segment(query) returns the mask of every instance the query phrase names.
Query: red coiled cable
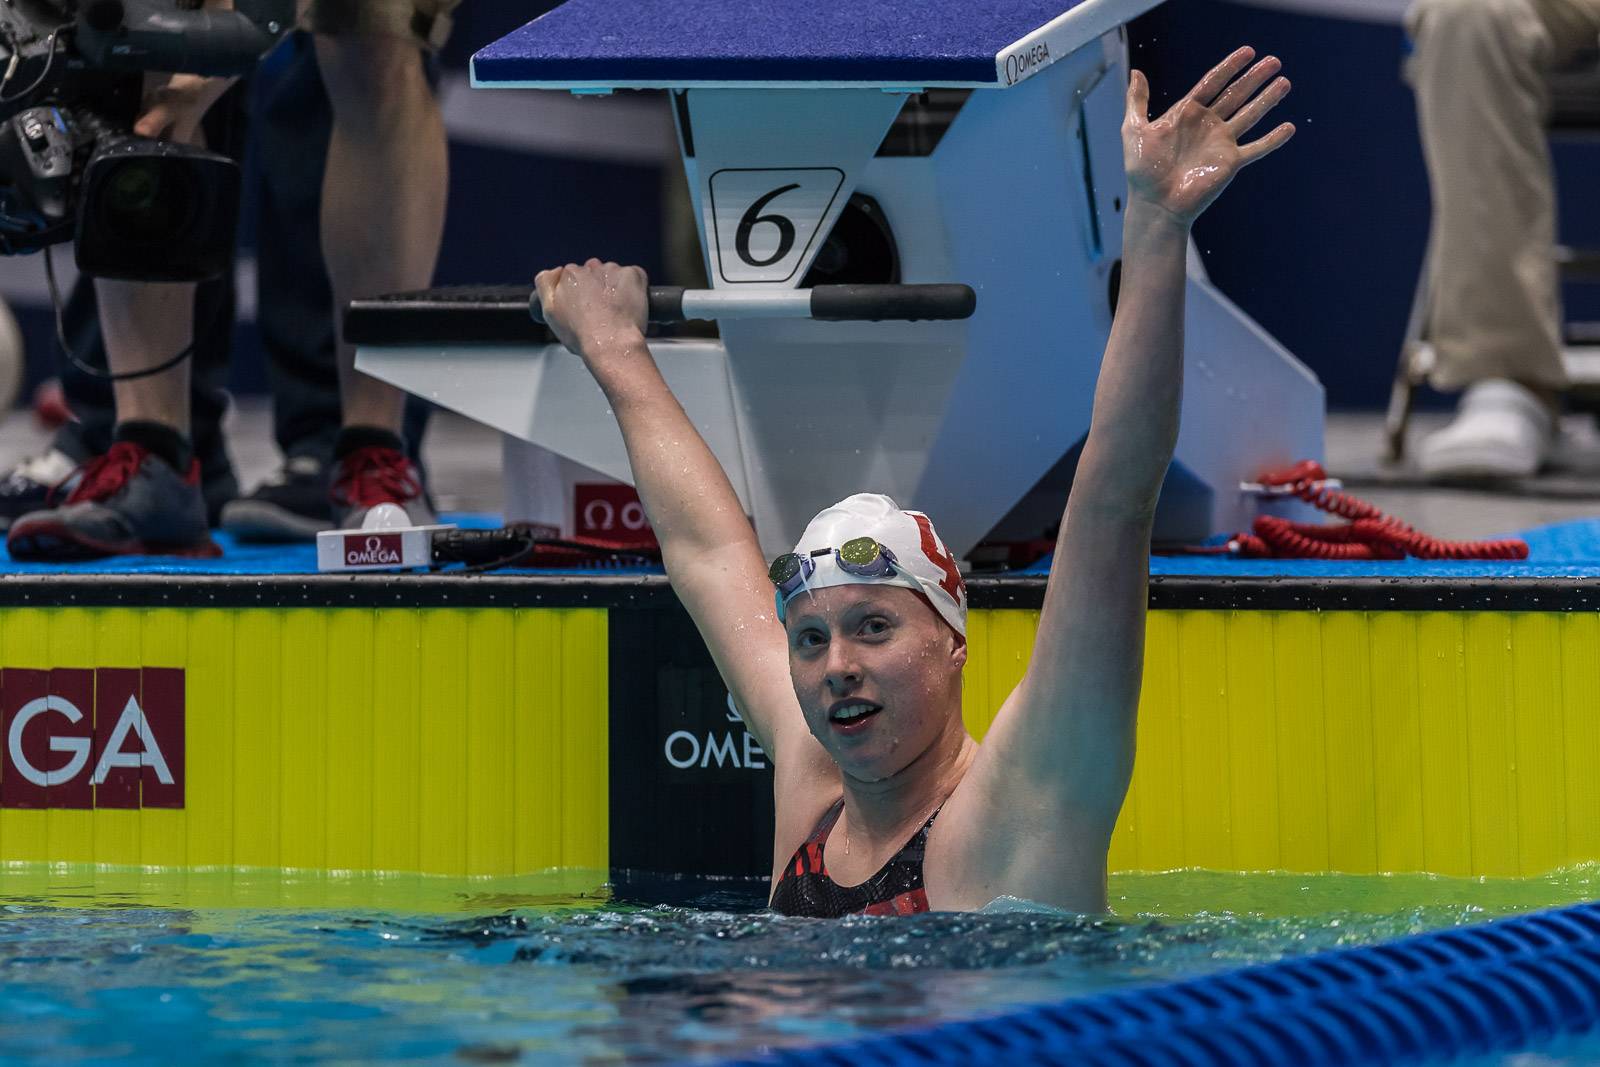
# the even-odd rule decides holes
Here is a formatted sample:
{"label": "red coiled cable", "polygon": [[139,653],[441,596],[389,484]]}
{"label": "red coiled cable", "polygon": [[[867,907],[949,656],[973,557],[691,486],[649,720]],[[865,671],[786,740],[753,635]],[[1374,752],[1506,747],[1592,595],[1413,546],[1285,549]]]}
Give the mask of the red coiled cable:
{"label": "red coiled cable", "polygon": [[1255,519],[1252,533],[1240,533],[1230,540],[1225,551],[1232,555],[1249,558],[1304,558],[1334,560],[1396,560],[1408,557],[1427,560],[1520,560],[1528,557],[1528,545],[1517,538],[1463,542],[1433,538],[1388,515],[1368,503],[1327,486],[1323,466],[1307,459],[1292,467],[1262,476],[1262,485],[1287,488],[1290,494],[1322,511],[1350,520],[1347,524],[1323,525],[1294,522],[1266,515]]}

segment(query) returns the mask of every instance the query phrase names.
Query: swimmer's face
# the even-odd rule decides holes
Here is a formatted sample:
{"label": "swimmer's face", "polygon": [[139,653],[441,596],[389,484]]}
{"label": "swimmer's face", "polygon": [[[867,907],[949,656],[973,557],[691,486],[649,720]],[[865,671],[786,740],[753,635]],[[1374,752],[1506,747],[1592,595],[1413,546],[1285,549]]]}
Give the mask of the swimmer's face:
{"label": "swimmer's face", "polygon": [[792,683],[810,729],[846,774],[868,782],[890,777],[929,749],[960,715],[961,675],[967,648],[921,597],[906,588],[852,584],[801,593],[788,601],[785,611]]}

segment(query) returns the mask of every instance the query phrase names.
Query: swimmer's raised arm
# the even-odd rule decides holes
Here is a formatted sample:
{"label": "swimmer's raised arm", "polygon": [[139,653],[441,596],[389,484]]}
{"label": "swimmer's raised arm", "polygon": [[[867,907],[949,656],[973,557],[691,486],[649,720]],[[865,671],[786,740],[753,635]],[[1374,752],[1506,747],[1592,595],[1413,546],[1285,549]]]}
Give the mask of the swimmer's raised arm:
{"label": "swimmer's raised arm", "polygon": [[776,619],[774,593],[755,534],[724,470],[667,386],[644,340],[647,306],[645,271],[592,260],[540,273],[535,280],[546,322],[569,349],[581,356],[607,398],[621,428],[637,490],[662,549],[664,565],[675,590],[693,618],[757,741],[772,757],[781,775],[827,756],[806,730],[789,679],[786,636]]}
{"label": "swimmer's raised arm", "polygon": [[[1116,316],[1098,380],[1090,430],[1082,450],[1050,575],[1031,663],[1022,682],[1000,711],[970,774],[975,793],[997,808],[1020,804],[1031,824],[1012,828],[1024,836],[1042,833],[1051,846],[1011,850],[991,831],[993,884],[975,887],[974,897],[1050,883],[1086,910],[1104,909],[1104,856],[1131,777],[1143,656],[1150,540],[1157,497],[1178,437],[1182,378],[1186,259],[1191,224],[1244,166],[1281,147],[1295,131],[1287,122],[1252,143],[1238,143],[1290,90],[1275,57],[1252,64],[1254,52],[1246,47],[1232,54],[1159,119],[1148,118],[1149,86],[1140,72],[1132,73],[1123,137],[1129,193],[1123,236],[1123,278]],[[1063,886],[1062,877],[1094,880]]]}

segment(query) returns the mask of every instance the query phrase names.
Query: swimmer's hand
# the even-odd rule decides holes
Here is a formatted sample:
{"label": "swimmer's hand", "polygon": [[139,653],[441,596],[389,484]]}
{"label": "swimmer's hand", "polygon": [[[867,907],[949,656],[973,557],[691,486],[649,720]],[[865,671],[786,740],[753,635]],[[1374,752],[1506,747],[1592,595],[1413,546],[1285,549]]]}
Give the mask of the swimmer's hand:
{"label": "swimmer's hand", "polygon": [[1192,90],[1156,121],[1149,120],[1149,84],[1139,70],[1131,73],[1123,135],[1125,165],[1131,196],[1163,209],[1185,223],[1194,221],[1221,193],[1240,169],[1280,148],[1296,131],[1291,123],[1283,123],[1264,136],[1245,145],[1239,142],[1290,90],[1288,79],[1276,76],[1282,63],[1270,56],[1251,66],[1255,50],[1241,47],[1205,76]]}
{"label": "swimmer's hand", "polygon": [[535,280],[545,322],[568,349],[589,361],[642,342],[648,314],[647,274],[638,266],[624,266],[592,258],[583,265],[572,264],[538,273]]}

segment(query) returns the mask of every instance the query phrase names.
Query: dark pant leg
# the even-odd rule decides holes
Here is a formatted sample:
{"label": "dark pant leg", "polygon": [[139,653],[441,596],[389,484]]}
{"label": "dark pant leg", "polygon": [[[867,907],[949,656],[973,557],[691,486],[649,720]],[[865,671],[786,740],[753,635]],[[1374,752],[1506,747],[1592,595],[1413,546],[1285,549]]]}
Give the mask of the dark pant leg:
{"label": "dark pant leg", "polygon": [[275,440],[286,458],[309,454],[325,464],[330,460],[341,419],[332,313],[332,290],[320,252],[320,193],[332,123],[331,107],[323,89],[309,35],[297,31],[286,46],[293,54],[283,70],[258,89],[256,160],[260,170],[260,210],[257,240],[258,328],[268,362],[267,373],[273,400]]}

